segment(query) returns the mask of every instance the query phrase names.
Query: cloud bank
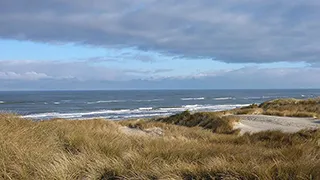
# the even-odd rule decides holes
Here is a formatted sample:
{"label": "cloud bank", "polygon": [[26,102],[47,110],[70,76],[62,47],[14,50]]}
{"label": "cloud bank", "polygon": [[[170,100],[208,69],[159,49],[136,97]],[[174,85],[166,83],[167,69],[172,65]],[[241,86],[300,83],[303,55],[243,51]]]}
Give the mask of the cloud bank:
{"label": "cloud bank", "polygon": [[90,89],[180,89],[250,89],[259,88],[263,89],[268,88],[320,88],[319,67],[289,68],[264,68],[253,66],[237,69],[222,70],[201,72],[194,74],[183,76],[166,76],[166,73],[171,71],[171,69],[139,70],[133,69],[118,69],[101,66],[96,66],[86,62],[87,61],[77,62],[49,61],[0,61],[0,90],[64,90],[77,89],[81,90]]}
{"label": "cloud bank", "polygon": [[153,70],[137,69],[123,69],[111,67],[101,66],[93,64],[85,60],[83,61],[38,61],[34,60],[16,61],[0,61],[0,80],[41,80],[45,79],[58,80],[92,81],[96,80],[97,81],[122,81],[141,78],[146,76],[169,72],[172,70],[170,69],[157,69]]}
{"label": "cloud bank", "polygon": [[[312,64],[319,62],[320,52],[320,22],[320,2],[316,0],[272,0],[268,1],[260,0],[201,0],[197,1],[191,0],[180,1],[174,0],[141,0],[137,1],[127,0],[94,0],[90,1],[82,0],[30,0],[26,1],[16,0],[1,0],[0,5],[0,38],[32,41],[50,43],[76,43],[94,46],[117,48],[134,47],[144,51],[150,50],[168,55],[190,58],[209,58],[230,63],[242,63],[246,62],[263,63],[284,61],[291,62],[306,62]],[[142,61],[151,61],[146,57],[142,57]]]}

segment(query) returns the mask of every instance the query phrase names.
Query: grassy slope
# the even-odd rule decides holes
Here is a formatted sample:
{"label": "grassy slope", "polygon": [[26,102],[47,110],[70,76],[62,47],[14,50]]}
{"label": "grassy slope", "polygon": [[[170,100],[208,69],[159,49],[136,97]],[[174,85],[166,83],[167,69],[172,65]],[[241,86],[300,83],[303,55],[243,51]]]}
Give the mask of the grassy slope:
{"label": "grassy slope", "polygon": [[296,99],[280,99],[267,102],[261,104],[260,107],[261,108],[265,110],[265,114],[274,115],[286,116],[301,117],[320,117],[320,100],[319,98],[317,99],[298,100]]}
{"label": "grassy slope", "polygon": [[300,117],[311,117],[320,118],[320,98],[316,98],[318,99],[297,100],[299,99],[279,99],[265,102],[259,105],[253,105],[239,109],[234,110],[230,111],[231,113],[236,114],[257,114],[272,115],[279,116]]}
{"label": "grassy slope", "polygon": [[239,118],[232,116],[224,116],[223,113],[219,112],[202,112],[192,114],[188,111],[185,111],[185,112],[171,116],[167,118],[160,118],[155,121],[158,121],[182,126],[193,127],[198,126],[203,128],[206,129],[212,130],[212,132],[216,133],[231,134],[235,134],[239,131],[233,130],[233,127],[234,123],[238,122]]}
{"label": "grassy slope", "polygon": [[[165,122],[143,121],[130,126],[139,126],[140,128],[159,127],[164,130],[164,135],[159,137],[145,136],[134,136],[122,133],[118,128],[122,125],[127,125],[133,122],[116,122],[100,120],[76,121],[58,120],[35,122],[21,119],[13,115],[0,114],[0,179],[124,179],[128,178],[137,179],[214,179],[320,179],[320,131],[303,131],[293,134],[287,134],[279,132],[263,132],[251,135],[247,134],[242,136],[213,133],[214,129],[211,125],[205,126],[195,122],[202,118],[210,122],[220,122],[221,117],[202,115],[193,116],[185,114],[190,119],[196,120],[190,122],[176,121],[177,118],[161,119]],[[192,126],[196,125],[201,127],[190,127],[178,126],[173,124]]]}

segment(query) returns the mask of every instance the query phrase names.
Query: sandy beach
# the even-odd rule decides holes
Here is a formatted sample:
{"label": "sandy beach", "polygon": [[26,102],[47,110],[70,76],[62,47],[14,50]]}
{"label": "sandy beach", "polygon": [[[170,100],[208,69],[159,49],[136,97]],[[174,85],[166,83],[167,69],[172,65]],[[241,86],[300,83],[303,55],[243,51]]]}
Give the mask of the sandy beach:
{"label": "sandy beach", "polygon": [[246,132],[256,132],[270,130],[280,130],[284,132],[296,132],[302,129],[312,129],[319,128],[320,126],[320,119],[308,118],[284,117],[273,116],[261,115],[238,115],[236,116],[240,118],[240,123],[235,124],[234,128],[237,129],[241,129],[241,134],[245,133]]}

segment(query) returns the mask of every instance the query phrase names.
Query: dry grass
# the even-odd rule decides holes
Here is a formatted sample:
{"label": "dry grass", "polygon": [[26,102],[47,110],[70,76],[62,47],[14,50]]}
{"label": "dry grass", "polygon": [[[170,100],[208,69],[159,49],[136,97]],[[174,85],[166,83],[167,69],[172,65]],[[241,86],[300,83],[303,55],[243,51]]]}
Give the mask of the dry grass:
{"label": "dry grass", "polygon": [[264,114],[271,115],[283,116],[300,117],[320,117],[320,99],[318,98],[316,99],[299,100],[297,99],[279,99],[262,103],[259,107],[263,109],[264,110]]}
{"label": "dry grass", "polygon": [[298,117],[309,117],[320,118],[320,98],[315,98],[317,99],[298,100],[300,99],[278,99],[265,102],[259,105],[253,104],[249,106],[231,110],[227,111],[226,112],[226,113],[235,115],[248,114],[259,114],[277,116]]}
{"label": "dry grass", "polygon": [[[185,127],[167,123],[150,121],[130,122],[116,122],[101,120],[78,121],[56,120],[40,122],[34,122],[18,118],[16,115],[0,114],[0,179],[320,179],[320,146],[319,142],[320,130],[314,131],[303,131],[293,134],[289,134],[278,132],[263,132],[255,134],[246,134],[242,136],[212,133],[212,129],[206,130],[198,124],[194,127]],[[164,130],[164,136],[136,136],[123,133],[119,130],[120,124],[130,124],[137,125],[141,128],[159,127]],[[188,126],[195,125],[191,122]]]}
{"label": "dry grass", "polygon": [[165,118],[161,118],[156,120],[157,121],[183,126],[189,127],[193,127],[197,126],[206,129],[212,130],[212,132],[216,133],[231,134],[235,134],[239,132],[237,130],[233,130],[233,125],[237,122],[239,122],[239,118],[232,116],[223,116],[223,113],[219,112],[200,112],[192,114],[188,111],[184,111],[184,112]]}

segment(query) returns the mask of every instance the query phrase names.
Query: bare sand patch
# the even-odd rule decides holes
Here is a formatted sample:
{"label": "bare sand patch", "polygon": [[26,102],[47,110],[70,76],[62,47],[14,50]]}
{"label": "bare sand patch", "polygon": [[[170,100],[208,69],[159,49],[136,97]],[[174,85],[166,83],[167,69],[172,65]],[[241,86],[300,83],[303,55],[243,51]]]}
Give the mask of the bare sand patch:
{"label": "bare sand patch", "polygon": [[122,126],[119,128],[121,132],[128,135],[143,136],[163,136],[163,130],[161,128],[155,127],[146,129],[132,128],[126,126]]}
{"label": "bare sand patch", "polygon": [[317,119],[311,118],[307,118],[285,117],[272,116],[262,115],[238,115],[236,116],[240,118],[240,122],[235,124],[234,128],[237,129],[241,129],[240,133],[242,134],[246,132],[256,132],[270,130],[280,130],[284,132],[296,132],[302,129],[315,129],[320,127],[320,121]]}

